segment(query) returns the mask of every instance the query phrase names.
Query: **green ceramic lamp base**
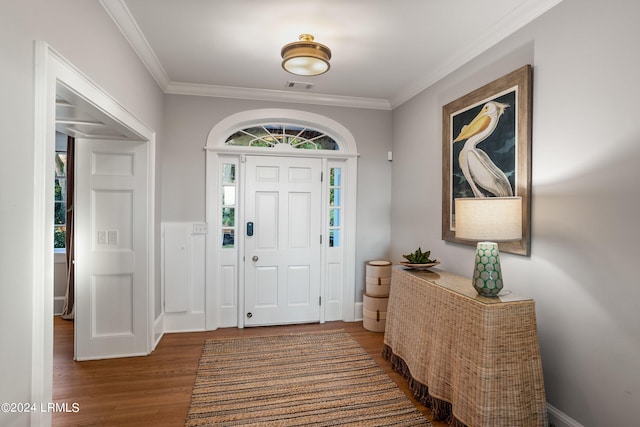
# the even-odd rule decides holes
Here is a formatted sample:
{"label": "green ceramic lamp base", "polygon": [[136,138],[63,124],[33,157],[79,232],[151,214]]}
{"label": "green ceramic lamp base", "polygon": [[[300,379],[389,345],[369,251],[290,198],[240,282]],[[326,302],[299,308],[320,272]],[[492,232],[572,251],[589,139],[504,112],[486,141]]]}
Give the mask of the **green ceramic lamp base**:
{"label": "green ceramic lamp base", "polygon": [[493,297],[497,296],[503,290],[503,280],[500,263],[499,255],[498,244],[493,242],[478,242],[477,246],[472,284],[478,293],[483,296]]}

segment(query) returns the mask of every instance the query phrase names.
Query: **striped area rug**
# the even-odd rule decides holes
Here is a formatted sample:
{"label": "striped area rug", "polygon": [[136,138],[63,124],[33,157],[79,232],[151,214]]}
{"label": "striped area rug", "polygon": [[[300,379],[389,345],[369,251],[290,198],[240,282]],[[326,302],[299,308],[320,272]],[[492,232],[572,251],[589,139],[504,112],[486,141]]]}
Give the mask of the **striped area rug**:
{"label": "striped area rug", "polygon": [[185,426],[431,426],[429,422],[357,342],[343,331],[213,340],[207,340],[204,346],[193,391],[191,403]]}

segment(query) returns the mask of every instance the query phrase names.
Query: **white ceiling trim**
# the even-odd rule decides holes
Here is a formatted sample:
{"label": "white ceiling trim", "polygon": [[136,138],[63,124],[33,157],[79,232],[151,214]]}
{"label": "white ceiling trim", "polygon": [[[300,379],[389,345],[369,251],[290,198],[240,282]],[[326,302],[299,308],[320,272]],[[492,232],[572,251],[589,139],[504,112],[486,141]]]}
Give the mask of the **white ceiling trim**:
{"label": "white ceiling trim", "polygon": [[166,72],[162,66],[153,50],[123,0],[100,0],[100,2],[133,48],[162,90],[165,91],[169,84],[170,80]]}
{"label": "white ceiling trim", "polygon": [[386,110],[391,110],[391,106],[388,100],[382,99],[352,97],[312,93],[292,92],[276,90],[233,87],[186,83],[182,83],[170,82],[164,92],[170,94],[191,95],[253,100],[274,101],[297,103],[358,108]]}
{"label": "white ceiling trim", "polygon": [[392,109],[397,107],[431,86],[469,61],[473,59],[530,22],[561,2],[563,0],[531,0],[523,4],[506,16],[496,25],[468,48],[454,56],[452,60],[443,64],[420,80],[406,86],[389,101]]}
{"label": "white ceiling trim", "polygon": [[299,103],[358,108],[392,110],[428,88],[457,69],[561,2],[563,0],[531,0],[521,5],[477,41],[429,74],[418,81],[408,84],[389,100],[286,91],[172,82],[130,12],[123,0],[100,0],[102,5],[131,45],[160,87],[166,93],[188,95]]}

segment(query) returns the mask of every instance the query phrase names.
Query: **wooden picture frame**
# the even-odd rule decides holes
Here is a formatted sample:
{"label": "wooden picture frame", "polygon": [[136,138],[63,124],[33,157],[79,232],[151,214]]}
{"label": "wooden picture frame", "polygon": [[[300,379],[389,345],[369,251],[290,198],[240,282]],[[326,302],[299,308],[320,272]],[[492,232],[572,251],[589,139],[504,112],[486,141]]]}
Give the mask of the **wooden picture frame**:
{"label": "wooden picture frame", "polygon": [[[531,170],[531,141],[532,69],[530,65],[526,65],[443,106],[443,145],[442,236],[442,240],[476,246],[475,242],[455,238],[455,222],[454,199],[460,197],[485,197],[508,196],[509,189],[513,196],[522,196],[522,239],[514,242],[499,242],[499,251],[530,256]],[[468,126],[485,106],[489,110],[497,108],[497,123],[494,130],[485,136],[487,132],[472,133],[470,129],[476,126]],[[482,186],[473,182],[473,167],[477,173],[479,167],[494,171],[496,167],[504,174],[489,185]],[[466,154],[473,150],[474,157],[484,159],[472,166],[469,162],[461,167],[460,158],[465,163],[468,156],[459,154],[464,150]],[[467,126],[463,134],[462,129]]]}

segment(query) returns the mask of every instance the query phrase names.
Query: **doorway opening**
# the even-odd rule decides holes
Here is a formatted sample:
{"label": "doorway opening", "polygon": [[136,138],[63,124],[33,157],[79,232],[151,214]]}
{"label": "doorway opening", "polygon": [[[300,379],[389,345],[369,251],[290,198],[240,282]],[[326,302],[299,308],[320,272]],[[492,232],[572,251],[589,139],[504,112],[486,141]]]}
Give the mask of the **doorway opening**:
{"label": "doorway opening", "polygon": [[[148,218],[147,228],[148,238],[145,245],[149,253],[144,265],[149,277],[144,282],[145,305],[152,306],[153,296],[154,248],[154,182],[155,134],[48,45],[40,41],[36,42],[34,152],[34,233],[33,282],[32,401],[52,402],[53,307],[54,245],[54,187],[51,179],[54,175],[55,129],[66,128],[62,133],[74,132],[86,139],[97,137],[110,140],[133,141],[146,146],[146,158],[151,159],[145,179],[148,195],[144,203]],[[146,354],[150,353],[153,342],[153,313],[147,309],[144,313],[144,345]],[[44,413],[32,413],[32,425],[49,425],[51,415]],[[63,115],[59,109],[72,107],[78,111],[88,112],[92,119],[83,116]]]}
{"label": "doorway opening", "polygon": [[[72,139],[73,144],[66,154],[67,174],[77,184],[70,188],[74,201],[66,207],[72,221],[66,228],[69,245],[66,291],[63,316],[74,321],[74,359],[79,360],[148,354],[147,289],[148,249],[146,243],[148,234],[146,192],[148,186],[146,142],[139,136],[116,121],[105,119],[106,112],[86,99],[68,85],[58,81],[56,85],[55,110],[56,135],[66,135]],[[134,210],[143,213],[135,225],[131,222]],[[59,229],[58,225],[54,234],[54,246],[59,246]],[[54,222],[61,222],[60,212],[56,211]],[[135,257],[136,261],[129,268],[127,259]],[[62,159],[56,150],[55,159]]]}
{"label": "doorway opening", "polygon": [[[207,139],[207,192],[206,200],[208,224],[206,278],[206,329],[289,323],[338,320],[353,321],[355,314],[355,227],[357,172],[357,152],[354,138],[346,128],[337,122],[321,115],[293,110],[267,109],[248,111],[232,115],[214,126]],[[253,314],[284,307],[283,311],[257,319]],[[276,262],[268,245],[277,246],[280,258]],[[304,251],[312,254],[303,261],[294,258]],[[298,244],[300,250],[287,252]],[[290,281],[296,282],[296,286],[284,285]],[[302,185],[310,185],[309,189],[300,190]],[[281,186],[296,188],[290,192]],[[301,315],[302,306],[307,314]]]}

